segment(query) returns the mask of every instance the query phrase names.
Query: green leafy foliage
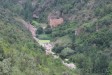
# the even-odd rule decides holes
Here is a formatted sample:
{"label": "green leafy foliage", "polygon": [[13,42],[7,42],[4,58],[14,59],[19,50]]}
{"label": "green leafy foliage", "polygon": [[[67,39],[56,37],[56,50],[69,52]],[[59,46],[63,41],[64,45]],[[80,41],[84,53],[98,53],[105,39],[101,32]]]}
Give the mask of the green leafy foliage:
{"label": "green leafy foliage", "polygon": [[[36,0],[38,1],[35,7],[33,9],[32,6],[32,2],[31,0],[25,1],[27,0],[23,0],[22,4],[17,1],[19,0],[6,0],[8,1],[1,0],[0,3],[0,75],[76,75],[75,71],[71,71],[62,65],[60,59],[55,60],[51,57],[49,56],[45,56],[43,51],[41,47],[33,40],[30,33],[22,24],[15,21],[14,17],[20,16],[24,17],[24,19],[30,22],[35,25],[38,29],[37,31],[37,35],[39,39],[44,39],[40,41],[42,42],[46,40],[52,40],[53,43],[54,41],[55,46],[53,50],[55,52],[59,54],[63,59],[67,58],[72,62],[76,64],[80,72],[80,75],[112,75],[112,43],[112,0]],[[45,29],[39,28],[37,27],[45,27],[38,24],[36,21],[40,22],[44,22],[47,23],[48,19],[48,15],[53,12],[57,12],[58,11],[59,13],[58,17],[63,17],[66,22],[62,25],[55,28],[51,29],[49,27]],[[32,15],[36,14],[39,18],[32,22]]]}
{"label": "green leafy foliage", "polygon": [[[82,1],[80,4],[80,1],[77,1],[77,3],[74,3],[74,9],[72,8],[73,6],[69,6],[69,3],[73,1],[68,2],[68,6],[66,3],[66,0],[65,2],[61,1],[59,3],[61,4],[56,4],[61,6],[59,7],[65,7],[63,13],[65,17],[67,15],[65,14],[72,15],[72,16],[75,15],[74,17],[78,17],[74,19],[73,19],[68,22],[67,21],[62,25],[52,29],[52,41],[56,44],[53,50],[55,52],[59,54],[63,59],[68,58],[69,58],[70,61],[75,63],[80,70],[80,74],[83,75],[111,75],[111,63],[112,58],[111,54],[112,54],[111,48],[112,34],[112,17],[111,10],[112,2],[111,0],[103,1],[105,0],[95,1],[90,0],[90,1]],[[76,8],[80,9],[76,11],[80,12],[72,14],[71,9],[72,11]],[[89,6],[88,5],[89,3],[93,3],[92,2],[94,3]],[[88,9],[91,5],[92,9]],[[86,19],[88,16],[91,18]],[[67,48],[71,48],[70,49],[65,49]],[[57,9],[58,9],[58,5],[57,7],[56,5]],[[63,6],[59,5],[62,4]],[[81,8],[79,8],[80,5]],[[59,10],[63,10],[61,9],[59,9]],[[67,37],[67,38],[65,37],[66,35]],[[77,33],[78,35],[75,34]],[[69,50],[70,50],[70,54],[69,51]],[[58,2],[57,0],[56,2]],[[87,4],[85,3],[87,2]],[[70,4],[72,5],[72,3]],[[88,15],[89,13],[90,15]],[[79,6],[78,5],[79,3]],[[86,12],[87,11],[89,12]]]}
{"label": "green leafy foliage", "polygon": [[46,56],[42,49],[39,45],[32,37],[30,32],[20,23],[15,20],[15,16],[16,17],[19,15],[13,16],[17,13],[12,12],[9,8],[5,9],[1,7],[0,8],[0,75],[62,75],[66,73],[67,74],[72,75],[77,74],[74,71],[70,70],[63,65],[62,64],[60,59],[54,60],[52,56]]}
{"label": "green leafy foliage", "polygon": [[37,35],[40,34],[44,33],[43,32],[43,28],[42,27],[38,27],[37,31],[36,32]]}
{"label": "green leafy foliage", "polygon": [[60,56],[65,58],[66,56],[74,54],[74,51],[72,49],[68,48],[64,48],[61,52],[61,55]]}

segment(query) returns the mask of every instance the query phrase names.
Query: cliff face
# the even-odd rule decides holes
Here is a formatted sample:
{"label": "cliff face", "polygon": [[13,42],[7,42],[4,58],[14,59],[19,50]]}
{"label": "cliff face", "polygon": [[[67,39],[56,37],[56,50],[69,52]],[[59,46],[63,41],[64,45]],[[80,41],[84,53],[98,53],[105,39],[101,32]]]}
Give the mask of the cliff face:
{"label": "cliff face", "polygon": [[50,24],[51,28],[56,27],[64,22],[63,18],[55,19],[57,18],[51,18],[49,21],[49,26]]}

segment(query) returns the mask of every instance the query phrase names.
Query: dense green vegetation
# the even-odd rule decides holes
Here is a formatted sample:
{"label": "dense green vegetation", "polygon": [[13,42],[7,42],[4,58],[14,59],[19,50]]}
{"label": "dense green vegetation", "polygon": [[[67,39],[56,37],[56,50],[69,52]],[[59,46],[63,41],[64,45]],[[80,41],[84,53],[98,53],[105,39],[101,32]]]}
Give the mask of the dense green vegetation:
{"label": "dense green vegetation", "polygon": [[[91,21],[94,19],[88,20],[85,22],[81,23],[77,21],[75,22],[67,23],[54,29],[53,29],[52,33],[52,37],[57,44],[56,45],[53,50],[59,54],[63,58],[61,59],[67,58],[71,61],[77,64],[78,68],[80,68],[81,72],[81,75],[111,75],[111,64],[110,66],[112,59],[112,49],[111,45],[112,39],[112,12],[112,8],[111,10],[112,3],[110,4],[103,3],[106,5],[104,7],[101,3],[101,6],[93,11],[94,10],[91,10],[94,15],[95,19],[96,18],[98,19],[94,21]],[[57,41],[61,41],[55,37],[62,38],[63,38],[62,41],[57,43]],[[77,34],[79,35],[75,35],[77,29],[81,32],[79,33]],[[71,42],[67,42],[68,39],[72,40]],[[65,38],[64,36],[69,36],[69,38]],[[84,19],[80,19],[80,21],[82,20]],[[80,10],[83,11],[83,10],[84,9]],[[64,42],[66,41],[67,43]],[[101,2],[103,2],[102,0]],[[55,38],[57,39],[54,39]]]}
{"label": "dense green vegetation", "polygon": [[[53,50],[55,52],[60,55],[61,58],[63,59],[67,58],[71,61],[75,63],[80,70],[80,75],[111,75],[112,68],[111,64],[112,60],[112,1],[110,0],[56,0],[52,0],[50,4],[46,4],[47,7],[42,9],[41,8],[41,13],[38,15],[40,16],[39,19],[40,22],[45,22],[48,20],[45,20],[49,14],[49,13],[53,13],[59,11],[57,12],[61,12],[55,15],[58,16],[59,16],[64,18],[66,22],[62,25],[57,27],[58,28],[53,28],[51,33],[49,34],[51,37],[52,42],[54,42],[55,46]],[[42,1],[44,0],[39,0],[40,2],[41,3],[46,3]],[[70,20],[68,20],[68,18],[73,18]],[[42,4],[39,6],[41,7]]]}
{"label": "dense green vegetation", "polygon": [[[40,43],[52,41],[55,45],[53,49],[53,51],[59,55],[60,55],[61,59],[69,59],[69,62],[72,62],[76,64],[77,68],[79,71],[80,75],[112,75],[112,0],[35,0],[33,1],[37,1],[36,6],[32,5],[31,0],[22,0],[21,4],[20,0],[6,0],[8,1],[1,0],[0,3],[0,75],[74,75],[77,73],[74,71],[68,70],[67,68],[62,65],[60,59],[56,60],[49,56],[45,57],[43,50],[32,38],[30,33],[22,24],[17,22],[14,18],[19,16],[24,18],[25,20],[30,22],[31,23],[36,27],[37,27],[37,33],[36,31],[37,37],[42,40],[40,40]],[[48,17],[51,13],[55,14],[55,16],[64,18],[65,22],[61,25],[55,28],[50,28],[49,24],[47,27],[48,21]],[[33,14],[36,14],[38,18],[32,18]]]}
{"label": "dense green vegetation", "polygon": [[[22,23],[17,22],[15,19],[15,18],[23,16],[21,17],[25,16],[23,15],[18,14],[19,12],[21,13],[17,8],[21,9],[19,7],[15,7],[19,5],[14,4],[18,2],[18,0],[6,0],[8,1],[1,0],[0,3],[0,75],[73,75],[78,74],[73,70],[71,70],[66,67],[63,65],[62,64],[61,60],[59,59],[54,60],[54,58],[50,56],[46,56],[43,50],[35,40],[33,40],[33,39],[30,32],[26,29]],[[23,17],[27,19],[26,20],[30,21],[31,19],[28,18],[30,16],[29,13],[28,14],[24,14],[28,16]],[[29,6],[27,10],[25,7],[25,11],[29,10]],[[19,11],[14,11],[17,10]]]}

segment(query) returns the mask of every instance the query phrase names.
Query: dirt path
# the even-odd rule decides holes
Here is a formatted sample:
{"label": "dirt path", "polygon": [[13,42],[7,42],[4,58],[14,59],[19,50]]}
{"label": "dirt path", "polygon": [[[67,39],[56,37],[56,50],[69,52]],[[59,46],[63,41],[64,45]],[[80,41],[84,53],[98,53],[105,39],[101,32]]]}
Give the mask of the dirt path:
{"label": "dirt path", "polygon": [[[25,21],[21,19],[17,18],[16,19],[16,20],[22,23],[23,23],[23,24],[31,33],[33,38],[39,43],[39,39],[37,38],[36,37],[36,30],[37,30],[34,26],[29,23],[28,23]],[[58,59],[60,57],[54,54],[56,53],[52,52],[52,48],[55,47],[50,43],[43,43],[45,44],[40,44],[41,46],[45,48],[46,54],[47,55],[51,54],[54,58],[54,59]],[[65,63],[62,59],[62,64],[66,66],[71,69],[76,69],[76,65],[72,63]]]}
{"label": "dirt path", "polygon": [[34,26],[29,23],[28,23],[20,18],[15,18],[16,20],[22,23],[23,23],[23,24],[31,33],[33,38],[36,38],[36,30],[37,30]]}

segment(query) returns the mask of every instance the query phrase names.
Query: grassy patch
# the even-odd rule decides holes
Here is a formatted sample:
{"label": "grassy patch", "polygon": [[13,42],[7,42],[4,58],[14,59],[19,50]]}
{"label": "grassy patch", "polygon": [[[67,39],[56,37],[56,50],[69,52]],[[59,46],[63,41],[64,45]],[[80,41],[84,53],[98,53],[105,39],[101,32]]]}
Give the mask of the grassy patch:
{"label": "grassy patch", "polygon": [[39,26],[43,28],[46,28],[47,26],[48,25],[44,23],[40,23],[34,20],[32,20],[32,25],[37,26],[35,27],[39,27]]}
{"label": "grassy patch", "polygon": [[50,36],[45,34],[42,34],[38,36],[39,39],[44,40],[50,40],[52,38]]}
{"label": "grassy patch", "polygon": [[39,23],[37,21],[33,20],[32,23],[34,26],[39,26]]}
{"label": "grassy patch", "polygon": [[48,43],[51,41],[49,40],[39,40],[40,45],[41,44]]}

